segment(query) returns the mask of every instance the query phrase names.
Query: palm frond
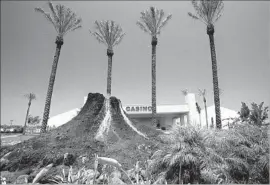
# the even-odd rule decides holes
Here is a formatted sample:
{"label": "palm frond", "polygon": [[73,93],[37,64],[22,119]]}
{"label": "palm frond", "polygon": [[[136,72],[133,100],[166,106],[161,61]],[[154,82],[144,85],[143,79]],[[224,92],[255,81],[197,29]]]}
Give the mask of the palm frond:
{"label": "palm frond", "polygon": [[49,0],[48,5],[51,13],[46,12],[42,9],[40,8],[35,8],[36,11],[43,14],[49,22],[51,22],[53,25],[58,34],[58,36],[62,37],[68,33],[68,32],[73,31],[79,28],[81,28],[82,19],[77,17],[77,16],[72,10],[68,8],[63,5],[59,4],[56,5],[52,4]]}
{"label": "palm frond", "polygon": [[150,33],[151,36],[156,36],[160,34],[160,30],[165,26],[172,17],[172,15],[167,15],[169,16],[164,17],[165,15],[164,11],[162,9],[158,9],[154,7],[150,7],[150,9],[142,12],[141,13],[140,21],[137,21],[137,25],[145,32]]}
{"label": "palm frond", "polygon": [[116,22],[112,21],[106,20],[108,21],[95,21],[95,27],[96,31],[94,32],[90,31],[91,34],[94,35],[99,42],[105,44],[108,48],[112,49],[115,46],[119,44],[122,40],[125,34],[122,29],[120,25],[115,23]]}
{"label": "palm frond", "polygon": [[189,16],[197,20],[199,20],[208,26],[211,25],[212,25],[221,17],[221,13],[224,7],[222,0],[202,0],[196,1],[198,0],[192,0],[191,2],[194,8],[197,15],[191,14],[193,13],[188,13]]}
{"label": "palm frond", "polygon": [[60,20],[56,12],[55,8],[50,0],[49,2],[48,0],[48,5],[50,9],[50,10],[52,13],[52,15],[50,16],[52,16],[54,21],[56,24],[59,23]]}
{"label": "palm frond", "polygon": [[30,94],[25,94],[24,97],[25,97],[29,100],[35,100],[36,99],[36,95],[33,93],[28,93]]}
{"label": "palm frond", "polygon": [[191,18],[198,20],[199,18],[191,13],[189,11],[188,14]]}
{"label": "palm frond", "polygon": [[157,34],[160,34],[161,28],[163,28],[168,22],[172,17],[172,14],[168,15],[165,19],[164,18],[160,24],[160,26],[158,28]]}
{"label": "palm frond", "polygon": [[151,33],[151,32],[148,27],[143,24],[142,22],[138,21],[136,23],[144,32],[152,34]]}
{"label": "palm frond", "polygon": [[182,90],[182,93],[185,97],[188,93],[188,90],[187,89],[183,89],[185,90]]}
{"label": "palm frond", "polygon": [[54,20],[49,13],[45,12],[42,8],[35,8],[35,11],[40,13],[43,14],[46,19],[52,24],[53,24],[53,25],[57,32],[58,32],[57,25]]}

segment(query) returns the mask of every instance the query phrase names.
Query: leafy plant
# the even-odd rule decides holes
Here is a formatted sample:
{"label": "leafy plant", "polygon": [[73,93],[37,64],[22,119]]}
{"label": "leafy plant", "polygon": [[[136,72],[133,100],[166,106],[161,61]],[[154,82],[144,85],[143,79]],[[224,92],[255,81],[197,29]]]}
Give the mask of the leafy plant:
{"label": "leafy plant", "polygon": [[264,122],[268,117],[268,115],[269,107],[263,107],[264,102],[260,103],[262,104],[257,105],[256,103],[252,103],[251,106],[250,119],[252,123],[258,126],[262,126],[262,125]]}
{"label": "leafy plant", "polygon": [[31,125],[36,125],[40,123],[41,119],[39,116],[32,117],[34,116],[30,115],[28,117],[28,124]]}

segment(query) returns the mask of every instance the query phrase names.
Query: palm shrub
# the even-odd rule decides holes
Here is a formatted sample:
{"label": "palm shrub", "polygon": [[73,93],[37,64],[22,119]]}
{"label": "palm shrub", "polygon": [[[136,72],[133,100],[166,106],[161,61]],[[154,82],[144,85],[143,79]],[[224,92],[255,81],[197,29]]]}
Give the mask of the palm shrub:
{"label": "palm shrub", "polygon": [[23,96],[26,97],[28,100],[28,106],[26,115],[25,122],[23,130],[23,134],[24,136],[26,132],[26,128],[27,122],[29,118],[29,113],[32,101],[35,100],[36,100],[36,95],[34,93],[30,93]]}
{"label": "palm shrub", "polygon": [[210,130],[199,128],[195,128],[191,126],[183,127],[176,124],[169,134],[161,135],[162,141],[160,145],[160,149],[155,152],[151,159],[150,169],[152,174],[156,178],[164,178],[170,183],[206,183],[210,184],[215,183],[269,183],[269,147],[267,130],[251,124],[242,124],[228,130]]}
{"label": "palm shrub", "polygon": [[[200,158],[204,155],[204,151],[206,150],[202,141],[202,138],[198,131],[191,127],[183,127],[176,125],[169,134],[163,135],[161,136],[163,143],[161,144],[163,149],[157,150],[154,154],[151,159],[150,168],[152,174],[157,178],[163,178],[169,181],[167,183],[192,183],[199,182],[200,172]],[[186,176],[189,172],[189,177]],[[183,179],[184,175],[185,174],[185,179]]]}

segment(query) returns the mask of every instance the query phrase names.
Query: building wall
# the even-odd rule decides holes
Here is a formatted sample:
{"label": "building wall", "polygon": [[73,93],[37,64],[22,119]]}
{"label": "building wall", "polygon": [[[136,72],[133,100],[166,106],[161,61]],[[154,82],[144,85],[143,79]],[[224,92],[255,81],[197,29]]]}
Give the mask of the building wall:
{"label": "building wall", "polygon": [[[164,127],[169,128],[174,124],[176,124],[173,122],[179,122],[177,123],[181,124],[185,125],[187,123],[187,119],[185,119],[185,115],[187,118],[187,115],[185,114],[164,114],[162,115],[157,115],[157,119],[159,122],[161,127]],[[151,124],[151,115],[148,116],[150,117],[138,118],[132,118],[132,116],[130,116],[132,120],[134,120],[136,122],[140,122],[142,124]]]}

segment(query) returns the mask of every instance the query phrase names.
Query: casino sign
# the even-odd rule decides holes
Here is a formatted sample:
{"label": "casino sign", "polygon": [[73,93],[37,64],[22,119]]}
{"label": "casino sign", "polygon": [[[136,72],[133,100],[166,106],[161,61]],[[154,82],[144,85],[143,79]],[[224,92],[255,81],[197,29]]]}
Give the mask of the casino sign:
{"label": "casino sign", "polygon": [[150,106],[127,106],[126,105],[125,110],[127,113],[131,112],[129,113],[134,112],[149,112],[147,113],[152,112],[152,107]]}

